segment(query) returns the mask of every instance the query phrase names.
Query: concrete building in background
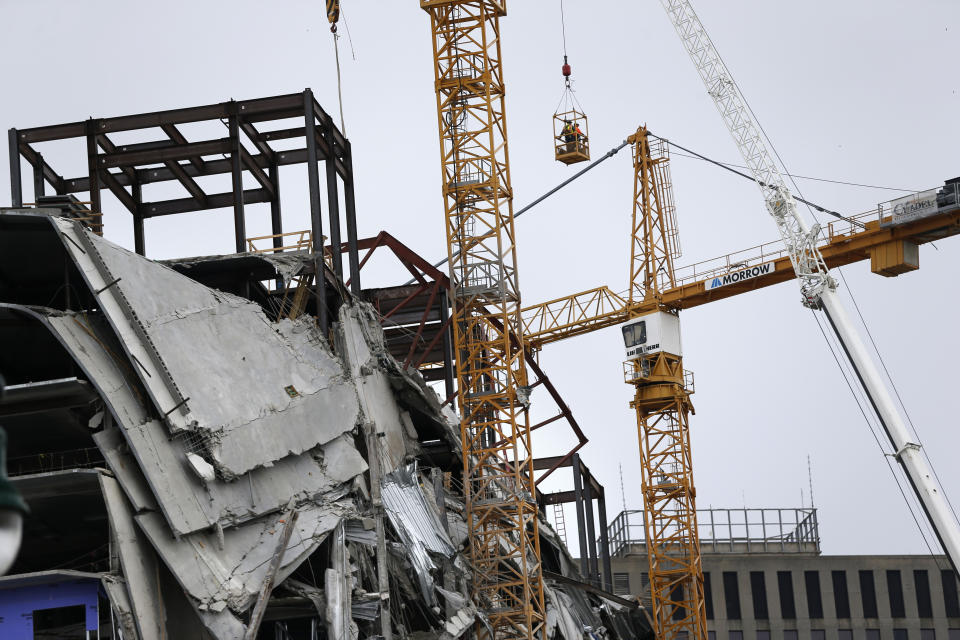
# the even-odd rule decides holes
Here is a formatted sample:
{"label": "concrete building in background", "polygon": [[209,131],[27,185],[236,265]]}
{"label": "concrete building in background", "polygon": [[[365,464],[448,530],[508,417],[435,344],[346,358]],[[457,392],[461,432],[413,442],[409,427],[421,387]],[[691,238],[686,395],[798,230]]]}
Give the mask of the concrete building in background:
{"label": "concrete building in background", "polygon": [[[710,640],[960,640],[960,607],[957,579],[944,555],[821,555],[816,508],[799,509],[711,509],[698,511],[705,589],[706,611]],[[626,511],[619,514],[609,529],[614,590],[617,595],[639,597],[650,607],[642,511]]]}

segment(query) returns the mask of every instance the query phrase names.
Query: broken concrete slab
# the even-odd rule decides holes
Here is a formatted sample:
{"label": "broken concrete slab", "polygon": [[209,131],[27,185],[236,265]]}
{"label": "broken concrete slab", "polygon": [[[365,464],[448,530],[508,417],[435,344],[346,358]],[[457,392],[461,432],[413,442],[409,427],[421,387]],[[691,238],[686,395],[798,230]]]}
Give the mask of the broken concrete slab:
{"label": "broken concrete slab", "polygon": [[158,571],[156,555],[133,521],[133,512],[117,481],[101,472],[99,479],[114,540],[116,541],[121,564],[139,635],[142,640],[162,640],[167,637],[159,585],[157,581]]}
{"label": "broken concrete slab", "polygon": [[122,446],[106,429],[95,436],[113,470],[124,482],[124,487],[138,511],[159,505],[173,531],[180,535],[217,525],[227,527],[241,523],[282,508],[290,499],[303,500],[328,492],[366,470],[365,460],[344,436],[336,436],[323,446],[305,454],[285,457],[270,468],[255,469],[236,482],[215,481],[206,483],[190,468],[186,457],[191,445],[190,439],[172,438],[160,420],[152,419],[139,401],[135,382],[117,359],[104,323],[92,314],[82,318],[72,314],[46,316],[30,311],[41,321],[46,323],[86,373],[107,403],[143,477],[149,484],[154,500],[147,500],[130,470],[130,461],[117,453]]}
{"label": "broken concrete slab", "polygon": [[121,577],[110,575],[104,575],[101,579],[101,583],[109,601],[114,614],[116,623],[124,639],[141,640],[137,630],[136,621],[130,601],[125,580]]}
{"label": "broken concrete slab", "polygon": [[173,432],[196,431],[212,462],[227,479],[328,442],[357,424],[358,402],[353,388],[343,377],[342,368],[311,321],[272,323],[256,303],[206,287],[171,269],[115,245],[68,221],[56,220],[66,248],[100,302],[104,312],[164,421]]}
{"label": "broken concrete slab", "polygon": [[[277,526],[277,516],[267,516],[224,531],[221,539],[215,532],[197,532],[175,539],[169,532],[160,514],[138,514],[135,519],[187,594],[195,601],[199,610],[221,611],[228,607],[235,612],[242,612],[251,606],[265,579],[269,559],[274,553],[281,528]],[[305,504],[298,508],[299,517],[283,555],[277,577],[279,583],[308,555],[318,546],[343,518],[356,517],[357,513],[350,498],[323,504]]]}

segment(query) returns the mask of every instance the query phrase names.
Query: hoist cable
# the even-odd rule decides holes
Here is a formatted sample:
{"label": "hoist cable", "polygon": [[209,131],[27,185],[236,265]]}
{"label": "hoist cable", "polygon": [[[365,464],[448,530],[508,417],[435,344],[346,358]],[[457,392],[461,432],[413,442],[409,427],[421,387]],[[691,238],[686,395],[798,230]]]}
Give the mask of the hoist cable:
{"label": "hoist cable", "polygon": [[[708,162],[724,169],[744,178],[757,183],[763,186],[768,186],[752,176],[737,170],[721,162],[712,159],[680,145],[666,138],[657,135],[650,132],[650,135],[661,140],[671,146],[682,150],[700,159]],[[863,223],[811,202],[795,194],[795,199],[823,213],[827,214],[861,228],[866,228]]]}
{"label": "hoist cable", "polygon": [[562,32],[563,49],[565,61],[567,56],[567,50],[565,32],[565,24],[563,4],[563,0],[560,0],[560,12]]}
{"label": "hoist cable", "polygon": [[[617,146],[611,149],[602,156],[569,178],[560,183],[545,193],[516,212],[513,217],[515,219],[549,197],[585,174],[606,160],[612,157],[630,143],[626,139]],[[434,267],[440,267],[448,262],[448,258],[444,258],[433,264]],[[405,283],[405,286],[413,284],[416,280],[412,279]],[[453,256],[460,255],[458,250]]]}
{"label": "hoist cable", "polygon": [[345,138],[346,136],[342,95],[341,74],[339,56],[339,52],[338,41],[339,37],[336,31],[332,31],[333,40],[335,52],[337,79],[338,96],[341,124],[340,129]]}

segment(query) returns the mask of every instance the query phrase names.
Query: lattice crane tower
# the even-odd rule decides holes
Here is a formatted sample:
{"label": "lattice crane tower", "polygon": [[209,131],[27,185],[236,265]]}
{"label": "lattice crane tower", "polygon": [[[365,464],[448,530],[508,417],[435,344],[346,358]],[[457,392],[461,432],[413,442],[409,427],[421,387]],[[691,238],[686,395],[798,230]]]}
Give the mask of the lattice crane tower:
{"label": "lattice crane tower", "polygon": [[687,638],[691,640],[706,640],[707,633],[703,592],[703,578],[697,526],[688,415],[691,411],[692,376],[683,369],[678,317],[661,304],[661,291],[675,287],[674,260],[680,255],[666,144],[656,138],[652,145],[647,131],[643,126],[627,140],[632,143],[635,174],[628,308],[635,308],[644,302],[656,304],[654,313],[630,314],[639,320],[626,322],[623,329],[629,359],[625,363],[625,380],[636,388],[631,406],[636,412],[641,457],[642,495],[645,512],[645,535],[653,616],[658,639]]}
{"label": "lattice crane tower", "polygon": [[[499,20],[506,12],[503,0],[421,0],[420,6],[431,15],[446,234],[453,294],[455,348],[463,454],[464,486],[476,601],[487,613],[497,639],[542,637],[544,605],[528,412],[528,394],[520,318],[520,298],[516,266],[516,249],[508,157]],[[488,634],[480,625],[481,638]]]}

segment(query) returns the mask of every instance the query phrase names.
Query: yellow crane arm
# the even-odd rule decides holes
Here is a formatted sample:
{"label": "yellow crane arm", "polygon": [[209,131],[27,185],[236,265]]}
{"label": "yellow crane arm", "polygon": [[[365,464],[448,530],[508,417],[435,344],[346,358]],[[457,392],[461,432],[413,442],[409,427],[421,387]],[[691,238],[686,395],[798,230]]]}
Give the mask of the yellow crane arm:
{"label": "yellow crane arm", "polygon": [[[624,297],[604,286],[523,308],[521,312],[525,341],[529,348],[536,350],[547,344],[623,323],[627,320],[656,310],[662,306],[678,309],[690,308],[796,278],[788,254],[781,242],[772,242],[676,269],[676,285],[661,292],[659,299],[646,299],[630,305]],[[835,223],[829,223],[818,247],[828,267],[833,268],[869,259],[873,272],[890,277],[919,267],[910,257],[915,246],[960,234],[960,209],[954,209],[896,225],[888,225],[875,210],[852,218],[858,224],[841,227]]]}

